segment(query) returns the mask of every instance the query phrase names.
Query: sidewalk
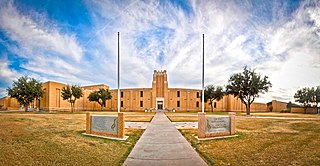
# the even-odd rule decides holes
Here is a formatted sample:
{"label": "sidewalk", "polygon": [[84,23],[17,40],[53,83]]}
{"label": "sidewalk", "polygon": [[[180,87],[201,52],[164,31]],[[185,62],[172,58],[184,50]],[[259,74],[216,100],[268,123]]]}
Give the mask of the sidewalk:
{"label": "sidewalk", "polygon": [[123,165],[128,166],[132,166],[139,165],[137,166],[156,165],[182,165],[203,166],[207,165],[203,160],[191,146],[187,141],[169,120],[163,112],[157,112],[152,121],[147,128],[131,152],[126,160]]}

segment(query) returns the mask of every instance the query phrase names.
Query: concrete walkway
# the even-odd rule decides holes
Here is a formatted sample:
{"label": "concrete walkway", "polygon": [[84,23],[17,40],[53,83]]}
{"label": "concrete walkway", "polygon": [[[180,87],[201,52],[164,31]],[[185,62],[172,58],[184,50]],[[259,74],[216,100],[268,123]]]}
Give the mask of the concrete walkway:
{"label": "concrete walkway", "polygon": [[162,165],[182,165],[199,166],[203,166],[207,165],[203,160],[187,141],[169,120],[163,112],[157,112],[153,119],[131,152],[126,160],[123,165],[128,166],[132,166],[139,165],[137,166]]}

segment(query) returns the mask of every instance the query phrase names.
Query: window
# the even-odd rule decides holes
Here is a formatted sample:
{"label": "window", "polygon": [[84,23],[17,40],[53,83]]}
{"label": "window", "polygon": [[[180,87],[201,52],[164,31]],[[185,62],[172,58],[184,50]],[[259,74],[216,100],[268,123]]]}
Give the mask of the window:
{"label": "window", "polygon": [[196,106],[198,109],[199,105],[199,101],[196,102]]}
{"label": "window", "polygon": [[177,107],[180,107],[180,101],[177,101]]}
{"label": "window", "polygon": [[120,96],[121,96],[122,99],[123,97],[123,93],[122,91]]}
{"label": "window", "polygon": [[140,107],[143,107],[143,101],[140,101]]}
{"label": "window", "polygon": [[120,105],[121,105],[122,108],[123,106],[123,102],[122,100]]}
{"label": "window", "polygon": [[143,97],[143,91],[140,91],[140,97]]}
{"label": "window", "polygon": [[197,92],[197,98],[200,98],[200,94],[201,93]]}
{"label": "window", "polygon": [[214,103],[214,108],[218,107],[217,106],[217,103],[215,101]]}
{"label": "window", "polygon": [[180,97],[180,91],[177,91],[177,97]]}

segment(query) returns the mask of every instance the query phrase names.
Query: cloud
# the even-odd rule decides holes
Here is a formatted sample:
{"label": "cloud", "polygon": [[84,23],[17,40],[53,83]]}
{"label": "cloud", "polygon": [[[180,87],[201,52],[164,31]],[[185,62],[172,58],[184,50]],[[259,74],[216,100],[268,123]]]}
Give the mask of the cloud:
{"label": "cloud", "polygon": [[151,87],[152,73],[154,69],[167,69],[170,87],[201,88],[202,34],[205,34],[205,76],[206,84],[225,85],[231,74],[242,71],[243,66],[247,65],[253,68],[258,72],[268,76],[273,86],[269,93],[261,95],[259,102],[265,102],[275,99],[288,101],[293,99],[293,95],[298,88],[306,86],[317,86],[320,81],[320,55],[320,2],[310,0],[293,3],[286,1],[246,1],[239,3],[235,1],[201,1],[193,0],[180,2],[160,1],[114,1],[94,0],[85,2],[91,17],[92,27],[91,38],[80,38],[79,32],[62,29],[60,23],[43,16],[35,20],[31,12],[22,14],[12,3],[6,3],[0,10],[0,26],[8,38],[18,44],[8,44],[13,53],[28,60],[21,67],[45,80],[54,80],[63,82],[98,83],[105,83],[115,89],[117,80],[117,32],[120,32],[121,76],[121,87]]}
{"label": "cloud", "polygon": [[9,62],[5,59],[0,58],[0,81],[1,79],[0,86],[0,96],[5,96],[7,94],[6,89],[8,86],[6,85],[10,85],[12,82],[14,80],[20,76],[21,76],[21,74],[14,70],[9,68]]}
{"label": "cloud", "polygon": [[0,59],[0,80],[8,82],[10,82],[16,78],[18,78],[20,74],[16,72],[16,71],[9,68],[9,64],[7,60],[3,59]]}
{"label": "cloud", "polygon": [[[34,77],[42,81],[47,81],[51,80],[58,81],[65,83],[75,84],[92,83],[89,79],[84,79],[85,76],[89,74],[82,70],[81,61],[84,55],[85,50],[80,46],[75,33],[68,34],[62,31],[54,21],[48,20],[45,15],[34,11],[25,12],[24,14],[17,9],[11,1],[6,2],[2,2],[2,5],[0,9],[0,29],[6,37],[6,40],[4,44],[9,52],[7,56],[15,55],[16,59],[12,60],[17,61],[23,58],[23,63],[13,67],[19,67],[24,76],[26,74]],[[11,82],[15,77],[9,77],[12,79],[6,79],[6,82]]]}
{"label": "cloud", "polygon": [[[83,49],[79,45],[76,39],[75,35],[69,35],[63,34],[53,27],[51,26],[54,24],[48,25],[44,25],[45,21],[37,22],[30,17],[22,14],[14,7],[11,1],[7,2],[9,3],[3,5],[0,9],[0,25],[3,30],[10,39],[18,43],[20,49],[23,49],[23,52],[28,52],[32,53],[40,50],[44,52],[52,52],[80,61],[83,54]],[[25,55],[28,56],[33,56],[31,55]]]}
{"label": "cloud", "polygon": [[[187,87],[200,88],[201,74],[202,34],[205,33],[206,79],[207,84],[214,84],[225,85],[231,74],[242,70],[243,66],[248,65],[265,75],[268,75],[274,86],[269,96],[276,96],[280,99],[285,99],[289,100],[298,85],[303,86],[314,86],[319,80],[319,52],[320,48],[319,39],[319,3],[315,1],[305,1],[296,9],[292,13],[288,12],[292,8],[289,3],[273,3],[270,10],[267,4],[257,4],[264,7],[259,16],[254,11],[257,5],[249,2],[240,5],[231,1],[226,2],[214,1],[190,1],[191,11],[187,12],[181,7],[167,3],[161,3],[157,1],[139,2],[122,2],[120,6],[110,2],[96,1],[91,7],[106,20],[107,27],[102,38],[108,48],[117,48],[113,38],[113,43],[109,40],[111,35],[114,35],[115,31],[107,32],[112,26],[122,33],[122,45],[123,71],[128,74],[123,74],[124,78],[134,75],[136,79],[130,79],[129,85],[135,83],[144,86],[149,86],[150,74],[143,74],[160,68],[167,69],[169,74],[169,85],[177,87]],[[276,92],[280,88],[288,88],[285,93]],[[266,101],[272,99],[265,94],[262,100]],[[109,8],[114,5],[120,8]],[[128,6],[121,11],[122,6]],[[309,22],[314,22],[311,26]]]}

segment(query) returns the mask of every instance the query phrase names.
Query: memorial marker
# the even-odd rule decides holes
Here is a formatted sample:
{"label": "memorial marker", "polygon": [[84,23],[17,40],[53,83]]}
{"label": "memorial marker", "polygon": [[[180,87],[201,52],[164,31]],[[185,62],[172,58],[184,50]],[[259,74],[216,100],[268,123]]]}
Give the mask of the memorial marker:
{"label": "memorial marker", "polygon": [[86,131],[85,135],[95,136],[100,137],[112,139],[125,140],[128,138],[125,134],[125,128],[124,113],[119,112],[118,116],[102,115],[92,115],[89,111],[86,115]]}
{"label": "memorial marker", "polygon": [[206,117],[205,114],[205,113],[200,112],[202,113],[198,113],[198,137],[199,139],[204,138],[212,138],[224,136],[235,136],[235,113],[230,111],[229,116],[218,116],[214,117],[210,116]]}

